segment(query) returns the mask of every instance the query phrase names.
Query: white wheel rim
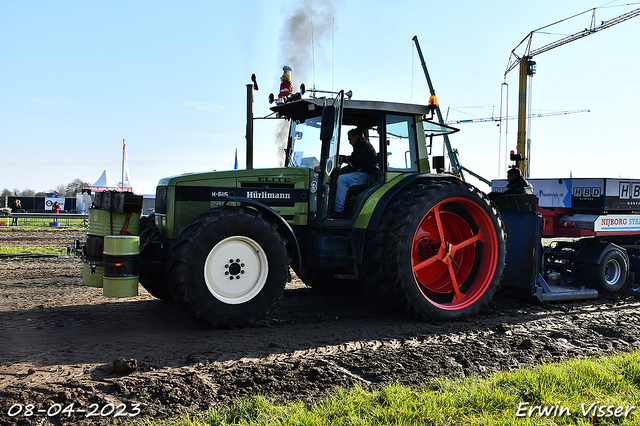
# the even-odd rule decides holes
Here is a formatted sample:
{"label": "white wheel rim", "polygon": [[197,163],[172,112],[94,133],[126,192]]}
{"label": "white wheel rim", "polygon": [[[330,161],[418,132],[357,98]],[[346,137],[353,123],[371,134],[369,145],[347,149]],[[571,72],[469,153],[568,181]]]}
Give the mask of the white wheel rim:
{"label": "white wheel rim", "polygon": [[605,266],[605,280],[609,285],[613,285],[617,283],[620,279],[622,274],[621,270],[622,268],[620,264],[616,259],[611,259]]}
{"label": "white wheel rim", "polygon": [[204,264],[204,275],[206,284],[211,294],[219,300],[228,304],[241,304],[253,299],[262,289],[266,282],[268,274],[268,263],[266,255],[259,244],[249,238],[242,236],[232,236],[221,241],[212,248]]}

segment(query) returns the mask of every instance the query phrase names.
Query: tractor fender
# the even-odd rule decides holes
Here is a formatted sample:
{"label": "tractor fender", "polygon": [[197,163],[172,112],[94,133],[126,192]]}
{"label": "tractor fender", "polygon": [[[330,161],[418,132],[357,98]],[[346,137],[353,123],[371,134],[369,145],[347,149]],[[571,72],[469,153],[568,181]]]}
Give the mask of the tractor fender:
{"label": "tractor fender", "polygon": [[583,244],[579,249],[576,256],[576,261],[578,262],[594,264],[600,264],[604,255],[612,249],[618,249],[628,257],[626,249],[616,244],[602,241],[591,241]]}
{"label": "tractor fender", "polygon": [[386,207],[392,199],[406,187],[416,182],[434,180],[444,180],[464,182],[455,176],[436,174],[428,174],[423,173],[419,174],[413,174],[404,176],[386,191],[379,199],[366,227],[367,232],[375,230],[378,226],[384,211]]}
{"label": "tractor fender", "polygon": [[268,206],[258,201],[243,197],[227,196],[219,197],[228,202],[242,203],[243,205],[247,205],[257,210],[267,219],[276,225],[279,232],[287,241],[287,249],[293,258],[293,266],[297,267],[301,267],[301,253],[297,239],[290,225],[276,212]]}

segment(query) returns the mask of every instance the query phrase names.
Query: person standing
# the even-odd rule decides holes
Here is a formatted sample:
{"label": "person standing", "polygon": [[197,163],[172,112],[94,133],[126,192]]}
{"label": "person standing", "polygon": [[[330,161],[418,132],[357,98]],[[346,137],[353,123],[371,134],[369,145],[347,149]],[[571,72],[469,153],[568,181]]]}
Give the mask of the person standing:
{"label": "person standing", "polygon": [[[12,205],[11,210],[12,213],[18,213],[22,212],[22,208],[21,201],[20,199],[16,199]],[[12,225],[17,227],[18,223],[18,218],[13,216],[12,221]]]}

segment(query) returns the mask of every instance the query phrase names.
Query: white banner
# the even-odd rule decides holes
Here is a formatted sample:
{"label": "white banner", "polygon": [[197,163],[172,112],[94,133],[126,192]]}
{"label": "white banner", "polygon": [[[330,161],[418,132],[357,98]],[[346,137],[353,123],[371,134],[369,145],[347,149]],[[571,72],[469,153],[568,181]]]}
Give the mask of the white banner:
{"label": "white banner", "polygon": [[53,197],[46,197],[45,200],[45,210],[48,211],[52,211],[52,207],[57,200],[61,210],[64,210],[65,200],[65,198]]}

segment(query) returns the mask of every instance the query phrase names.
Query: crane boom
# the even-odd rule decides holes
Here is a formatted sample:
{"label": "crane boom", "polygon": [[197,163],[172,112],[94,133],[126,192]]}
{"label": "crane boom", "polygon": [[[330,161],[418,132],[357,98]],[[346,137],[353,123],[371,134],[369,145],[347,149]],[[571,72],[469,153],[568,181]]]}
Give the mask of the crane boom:
{"label": "crane boom", "polygon": [[[570,18],[592,11],[592,18],[590,28],[586,29],[565,37],[533,50],[530,51],[533,34],[543,29],[556,24],[564,20],[546,26],[530,32],[521,42],[517,47],[512,50],[505,75],[515,68],[525,56],[532,57],[571,42],[603,30],[640,15],[640,8],[631,11],[607,21],[602,21],[600,26],[595,26],[595,14],[596,8],[593,8],[572,17]],[[522,45],[527,40],[527,47],[525,52],[522,56],[516,55],[515,50]]]}
{"label": "crane boom", "polygon": [[[489,117],[472,119],[454,120],[447,121],[446,125],[447,124],[475,123],[480,122],[491,122],[489,121],[498,122],[508,120],[517,119],[517,116],[509,116],[507,117]],[[567,111],[558,111],[546,113],[539,113],[528,115],[527,118],[536,118],[552,116],[565,115],[577,113],[590,112],[590,110],[571,110]]]}
{"label": "crane boom", "polygon": [[[519,79],[518,114],[517,154],[523,161],[518,165],[524,177],[529,177],[529,154],[527,151],[527,126],[526,121],[527,116],[526,112],[527,104],[527,83],[529,78],[535,74],[535,62],[531,60],[534,56],[579,39],[633,18],[640,15],[640,8],[638,8],[607,21],[602,21],[599,26],[595,26],[595,14],[596,8],[594,8],[530,32],[516,47],[512,50],[504,76],[505,81],[508,73],[519,65],[520,70]],[[578,32],[536,49],[531,50],[533,34],[543,29],[583,14],[592,11],[592,16],[590,28]],[[526,42],[525,53],[521,56],[515,53],[516,49]]]}

